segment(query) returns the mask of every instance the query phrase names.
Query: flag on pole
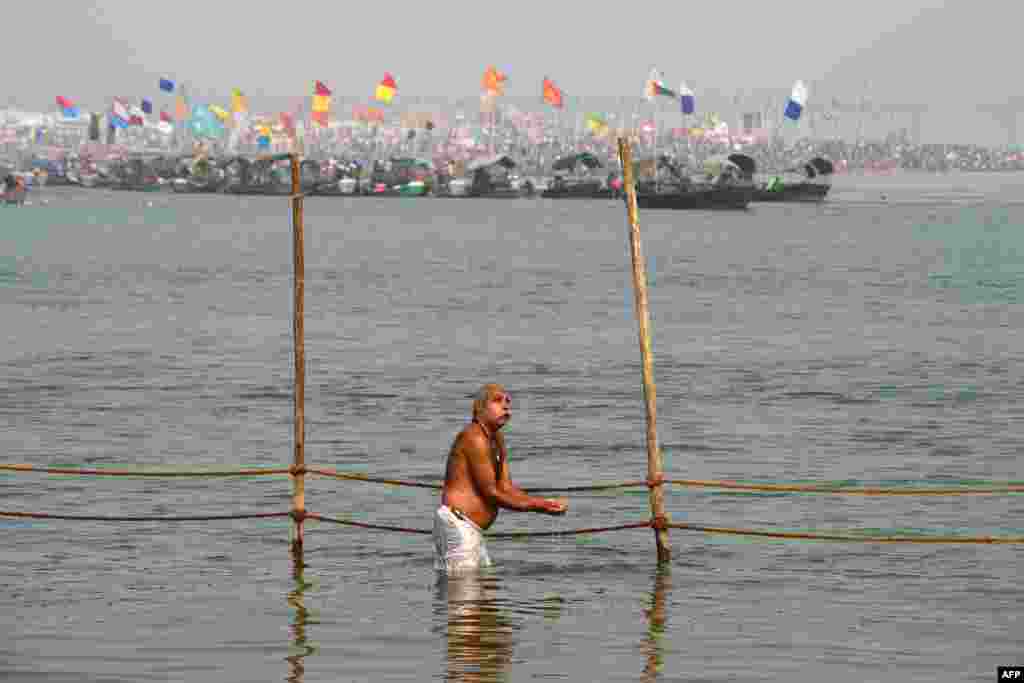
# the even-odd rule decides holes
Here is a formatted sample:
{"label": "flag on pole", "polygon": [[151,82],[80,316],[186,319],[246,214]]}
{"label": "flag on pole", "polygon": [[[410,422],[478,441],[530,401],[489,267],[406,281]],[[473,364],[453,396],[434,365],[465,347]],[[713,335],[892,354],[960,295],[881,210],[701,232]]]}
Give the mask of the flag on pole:
{"label": "flag on pole", "polygon": [[142,99],[141,103],[141,107],[142,111],[146,114],[153,114],[153,105],[151,101],[147,99]]}
{"label": "flag on pole", "polygon": [[312,102],[312,117],[313,122],[322,127],[328,126],[331,92],[321,81],[315,81]]}
{"label": "flag on pole", "polygon": [[129,108],[129,123],[132,125],[143,126],[145,122],[145,113],[139,105],[131,105]]}
{"label": "flag on pole", "polygon": [[380,83],[376,86],[375,98],[379,101],[386,103],[390,103],[397,92],[397,85],[393,77],[389,72],[385,72],[384,77]]}
{"label": "flag on pole", "polygon": [[553,81],[546,77],[544,77],[542,87],[542,96],[545,102],[556,108],[563,108],[563,92],[557,87]]}
{"label": "flag on pole", "polygon": [[231,101],[232,110],[235,114],[249,111],[248,108],[247,98],[239,88],[232,89]]}
{"label": "flag on pole", "polygon": [[159,86],[160,90],[166,92],[173,93],[175,89],[175,81],[163,78],[159,78]]}
{"label": "flag on pole", "polygon": [[118,98],[114,98],[111,107],[109,125],[113,128],[119,128],[123,129],[128,128],[131,118],[131,114],[127,106]]}
{"label": "flag on pole", "polygon": [[664,96],[674,98],[678,97],[676,93],[664,85],[663,78],[658,70],[652,68],[648,79],[645,83],[644,92],[644,97],[651,102],[656,96]]}
{"label": "flag on pole", "polygon": [[64,118],[77,119],[80,114],[80,110],[70,99],[63,96],[56,96],[56,105],[61,109]]}
{"label": "flag on pole", "polygon": [[486,69],[482,79],[482,87],[486,95],[496,96],[504,94],[504,81],[507,80],[507,76],[499,71],[492,65]]}
{"label": "flag on pole", "polygon": [[784,112],[784,116],[794,121],[798,121],[806,104],[808,93],[806,85],[799,79],[793,87],[791,95],[788,101]]}
{"label": "flag on pole", "polygon": [[178,121],[186,121],[189,117],[189,110],[187,102],[184,95],[179,95],[176,100],[175,116]]}
{"label": "flag on pole", "polygon": [[166,123],[173,123],[173,117],[166,110],[162,110],[160,114],[160,121]]}
{"label": "flag on pole", "polygon": [[229,112],[217,105],[213,104],[208,106],[209,111],[213,113],[219,121],[223,123],[229,120],[230,116]]}

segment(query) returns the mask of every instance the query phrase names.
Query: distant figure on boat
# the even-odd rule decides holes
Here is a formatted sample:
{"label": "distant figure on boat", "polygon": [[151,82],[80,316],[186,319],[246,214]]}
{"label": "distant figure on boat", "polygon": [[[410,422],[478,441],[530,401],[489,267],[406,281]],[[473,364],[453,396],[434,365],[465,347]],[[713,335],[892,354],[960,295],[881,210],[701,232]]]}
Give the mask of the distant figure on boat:
{"label": "distant figure on boat", "polygon": [[548,499],[530,496],[513,484],[510,475],[504,437],[499,431],[511,419],[511,398],[500,384],[487,384],[476,394],[472,409],[472,421],[455,438],[448,456],[440,506],[435,513],[433,534],[435,549],[435,568],[449,572],[490,566],[492,562],[485,546],[483,532],[493,524],[500,508],[518,511],[529,511],[555,515],[565,514],[568,506],[567,499]]}
{"label": "distant figure on boat", "polygon": [[20,206],[24,204],[27,191],[25,180],[20,176],[12,174],[8,174],[4,180],[2,197],[4,205]]}

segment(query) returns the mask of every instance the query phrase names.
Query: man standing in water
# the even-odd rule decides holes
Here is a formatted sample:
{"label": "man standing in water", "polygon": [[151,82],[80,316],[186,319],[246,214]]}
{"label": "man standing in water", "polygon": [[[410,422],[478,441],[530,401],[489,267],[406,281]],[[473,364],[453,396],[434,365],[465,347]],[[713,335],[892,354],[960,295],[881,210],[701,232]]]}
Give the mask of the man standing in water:
{"label": "man standing in water", "polygon": [[488,566],[492,564],[484,544],[483,531],[489,528],[497,517],[499,508],[559,515],[566,513],[568,502],[564,499],[547,499],[530,496],[513,484],[510,477],[504,437],[499,431],[511,417],[511,398],[501,385],[487,383],[477,394],[473,402],[472,421],[455,438],[448,457],[441,502],[434,519],[435,568],[448,571]]}

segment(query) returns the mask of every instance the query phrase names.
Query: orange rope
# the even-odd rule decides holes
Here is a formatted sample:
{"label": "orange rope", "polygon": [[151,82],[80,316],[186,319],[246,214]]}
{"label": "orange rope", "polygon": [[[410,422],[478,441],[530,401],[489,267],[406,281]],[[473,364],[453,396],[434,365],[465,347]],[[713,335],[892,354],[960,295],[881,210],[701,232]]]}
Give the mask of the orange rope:
{"label": "orange rope", "polygon": [[[1024,493],[1024,484],[1017,483],[977,486],[913,487],[862,487],[827,484],[798,484],[744,483],[727,480],[663,479],[661,483],[686,487],[739,491],[873,496],[898,495],[934,496],[939,495],[990,495]],[[95,469],[59,467],[41,467],[28,464],[0,464],[0,471],[32,472],[36,473],[93,476],[152,477],[222,477],[312,474],[338,479],[440,490],[443,486],[434,483],[377,477],[355,473],[346,473],[324,468],[258,468],[235,470]],[[574,486],[524,488],[529,493],[572,492],[599,491],[650,486],[646,480],[637,480],[616,483]]]}
{"label": "orange rope", "polygon": [[319,468],[306,468],[306,473],[313,474],[340,479],[361,481],[373,483],[380,483],[401,486],[405,486],[434,489],[438,490],[443,487],[438,484],[395,479],[379,478],[361,474],[345,473],[338,472],[334,470]]}
{"label": "orange rope", "polygon": [[[845,533],[825,533],[761,530],[682,523],[650,520],[613,526],[582,528],[540,532],[500,532],[485,535],[490,539],[506,539],[552,537],[599,533],[610,531],[644,528],[663,527],[714,534],[788,539],[870,543],[967,544],[1010,545],[1024,544],[1024,536],[1008,537],[980,536],[903,536],[897,535],[873,536]],[[226,515],[173,516],[108,516],[74,515],[5,511],[0,511],[0,517],[81,521],[122,522],[195,522],[292,517],[293,512],[249,513]],[[310,513],[306,513],[303,518],[349,526],[379,530],[430,535],[433,530],[360,522]]]}
{"label": "orange rope", "polygon": [[58,474],[92,476],[154,477],[209,477],[274,475],[291,473],[291,468],[262,468],[235,470],[167,470],[153,469],[149,470],[141,469],[92,469],[57,467],[40,467],[29,464],[0,464],[0,470],[49,474]]}
{"label": "orange rope", "polygon": [[733,490],[772,492],[790,492],[859,495],[946,495],[1024,493],[1024,484],[1015,484],[975,487],[846,487],[838,485],[818,484],[750,484],[720,480],[664,479],[665,483],[689,487],[700,487]]}
{"label": "orange rope", "polygon": [[282,517],[291,517],[291,512],[261,513],[247,513],[228,515],[175,516],[168,517],[162,516],[108,516],[74,515],[5,511],[0,511],[0,517],[28,518],[33,519],[51,519],[75,521],[143,522],[175,522],[214,521]]}
{"label": "orange rope", "polygon": [[744,529],[669,522],[665,525],[670,528],[702,532],[704,533],[791,539],[820,540],[850,542],[879,543],[914,543],[937,544],[1024,544],[1024,537],[999,537],[983,536],[979,537],[957,536],[865,536],[855,534],[796,532]]}
{"label": "orange rope", "polygon": [[[578,534],[595,533],[626,529],[651,527],[651,521],[645,521],[616,526],[573,529],[558,531],[536,532],[503,532],[486,534],[486,538],[519,538],[565,536]],[[366,523],[315,514],[307,514],[305,519],[313,519],[342,525],[373,529],[385,530],[428,535],[433,533],[432,530],[397,526]]]}

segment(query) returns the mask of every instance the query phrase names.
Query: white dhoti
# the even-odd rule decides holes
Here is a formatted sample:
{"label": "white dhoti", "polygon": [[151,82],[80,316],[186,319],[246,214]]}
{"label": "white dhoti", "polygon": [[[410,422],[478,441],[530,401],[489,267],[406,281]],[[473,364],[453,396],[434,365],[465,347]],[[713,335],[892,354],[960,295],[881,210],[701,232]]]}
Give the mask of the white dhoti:
{"label": "white dhoti", "polygon": [[437,509],[434,520],[433,535],[435,550],[435,569],[449,572],[491,566],[492,562],[487,552],[482,529],[463,515],[458,514],[447,506],[443,505]]}

